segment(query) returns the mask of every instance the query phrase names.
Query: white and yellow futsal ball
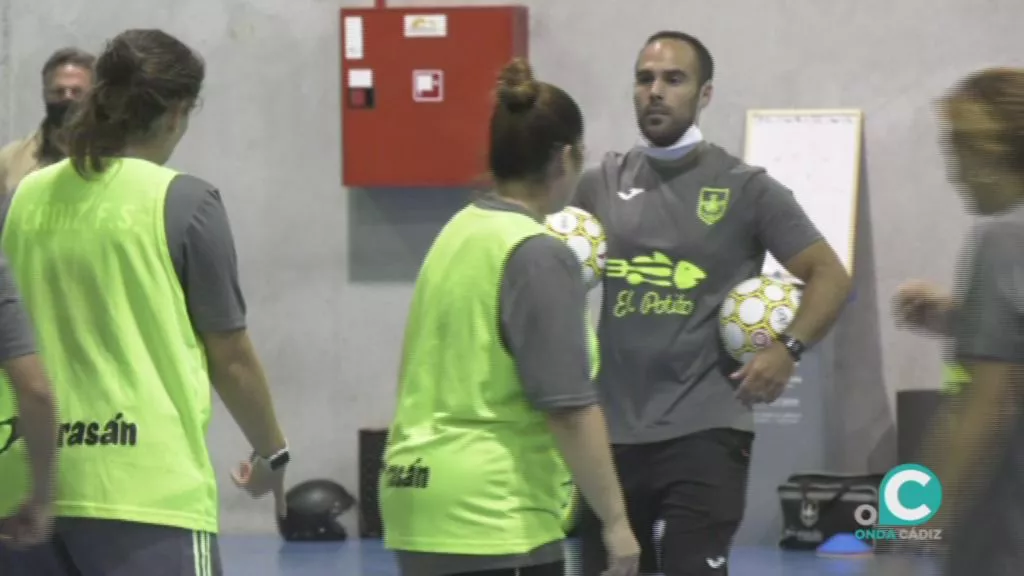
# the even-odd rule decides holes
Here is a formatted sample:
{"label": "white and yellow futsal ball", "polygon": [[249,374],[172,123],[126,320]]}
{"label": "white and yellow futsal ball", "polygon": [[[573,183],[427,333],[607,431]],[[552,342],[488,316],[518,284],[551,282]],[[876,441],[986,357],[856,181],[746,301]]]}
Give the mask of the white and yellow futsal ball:
{"label": "white and yellow futsal ball", "polygon": [[725,349],[735,359],[744,364],[751,359],[756,352],[774,342],[788,327],[799,309],[802,290],[797,284],[766,276],[761,276],[742,281],[728,295],[720,308],[720,334]]}
{"label": "white and yellow futsal ball", "polygon": [[589,290],[599,283],[605,268],[607,247],[605,231],[600,222],[590,213],[579,208],[570,206],[557,213],[547,216],[545,223],[548,232],[564,241],[576,255],[581,264],[584,282]]}

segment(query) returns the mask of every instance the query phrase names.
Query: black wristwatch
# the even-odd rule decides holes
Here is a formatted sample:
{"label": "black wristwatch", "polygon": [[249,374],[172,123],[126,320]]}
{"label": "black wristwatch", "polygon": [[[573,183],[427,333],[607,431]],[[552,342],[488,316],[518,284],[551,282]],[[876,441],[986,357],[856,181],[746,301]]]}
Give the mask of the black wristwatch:
{"label": "black wristwatch", "polygon": [[290,454],[289,449],[286,447],[267,457],[262,457],[254,452],[251,456],[251,461],[261,461],[265,462],[270,470],[275,471],[282,469],[290,462]]}
{"label": "black wristwatch", "polygon": [[779,342],[783,344],[786,349],[795,362],[799,362],[806,348],[805,344],[799,340],[787,334],[782,334],[779,338]]}

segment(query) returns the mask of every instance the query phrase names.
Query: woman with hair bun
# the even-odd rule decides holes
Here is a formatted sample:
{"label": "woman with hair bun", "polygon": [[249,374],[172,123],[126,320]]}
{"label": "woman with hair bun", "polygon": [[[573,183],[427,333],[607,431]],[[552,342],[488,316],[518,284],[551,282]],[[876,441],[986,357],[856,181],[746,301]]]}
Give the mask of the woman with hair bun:
{"label": "woman with hair bun", "polygon": [[460,574],[563,576],[562,481],[570,471],[583,497],[603,521],[611,563],[607,575],[630,576],[636,573],[639,547],[629,527],[603,417],[590,376],[591,357],[584,318],[586,293],[577,259],[565,244],[545,232],[544,217],[565,207],[582,169],[583,118],[577,103],[559,87],[535,80],[526,61],[514,60],[501,72],[490,127],[489,163],[495,189],[459,212],[448,222],[429,250],[417,281],[406,328],[396,411],[387,442],[380,492],[386,547],[397,551],[402,576],[442,576]]}

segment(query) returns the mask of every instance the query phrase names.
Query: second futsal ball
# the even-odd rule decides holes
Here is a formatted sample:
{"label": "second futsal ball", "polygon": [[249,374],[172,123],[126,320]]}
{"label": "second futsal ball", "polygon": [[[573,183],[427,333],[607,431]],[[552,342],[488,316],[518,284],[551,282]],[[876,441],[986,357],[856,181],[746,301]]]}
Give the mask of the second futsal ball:
{"label": "second futsal ball", "polygon": [[789,326],[799,309],[802,291],[796,284],[768,276],[760,276],[743,281],[732,289],[722,304],[719,315],[721,337],[724,348],[736,360],[745,364],[761,349],[776,341]]}

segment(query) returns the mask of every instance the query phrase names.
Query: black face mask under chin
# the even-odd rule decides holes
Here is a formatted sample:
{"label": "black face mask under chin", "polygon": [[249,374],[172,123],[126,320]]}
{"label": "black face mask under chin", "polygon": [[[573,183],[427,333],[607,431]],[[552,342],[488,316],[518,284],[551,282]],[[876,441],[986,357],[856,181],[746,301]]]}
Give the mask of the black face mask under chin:
{"label": "black face mask under chin", "polygon": [[72,104],[72,100],[63,100],[55,102],[46,102],[46,114],[45,123],[49,126],[54,127],[58,127],[62,126],[68,114],[68,112]]}
{"label": "black face mask under chin", "polygon": [[55,141],[56,133],[63,125],[67,118],[69,110],[73,102],[69,100],[63,100],[56,102],[46,102],[46,115],[41,125],[42,137],[42,142],[35,155],[41,164],[50,164],[62,160],[65,156],[64,152],[58,147]]}

